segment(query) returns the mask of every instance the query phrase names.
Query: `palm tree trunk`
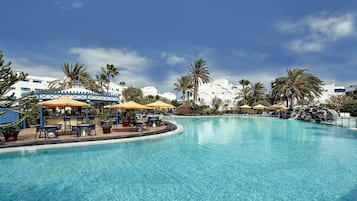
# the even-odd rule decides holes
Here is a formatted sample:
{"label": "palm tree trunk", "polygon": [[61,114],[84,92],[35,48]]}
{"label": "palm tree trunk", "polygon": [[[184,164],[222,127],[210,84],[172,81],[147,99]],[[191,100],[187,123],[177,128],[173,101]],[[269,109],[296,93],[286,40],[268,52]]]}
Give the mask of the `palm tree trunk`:
{"label": "palm tree trunk", "polygon": [[109,89],[110,81],[110,73],[107,74],[108,78],[108,82],[107,93],[109,93]]}
{"label": "palm tree trunk", "polygon": [[185,99],[186,93],[184,89],[182,92],[182,97],[183,105],[187,104],[186,103],[186,97]]}
{"label": "palm tree trunk", "polygon": [[187,91],[187,99],[186,106],[189,107],[190,101],[190,93],[191,92]]}
{"label": "palm tree trunk", "polygon": [[193,106],[197,105],[196,104],[197,99],[198,87],[198,83],[199,82],[195,81],[194,86],[194,91]]}
{"label": "palm tree trunk", "polygon": [[290,108],[293,108],[294,107],[294,103],[293,96],[291,96],[288,98],[290,102]]}

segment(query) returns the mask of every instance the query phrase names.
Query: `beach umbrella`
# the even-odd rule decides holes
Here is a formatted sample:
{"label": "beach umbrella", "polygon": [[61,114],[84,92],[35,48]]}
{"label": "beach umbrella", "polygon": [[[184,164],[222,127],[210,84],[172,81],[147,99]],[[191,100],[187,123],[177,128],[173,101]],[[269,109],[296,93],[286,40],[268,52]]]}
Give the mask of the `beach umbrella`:
{"label": "beach umbrella", "polygon": [[88,122],[88,108],[89,104],[80,101],[74,100],[70,97],[64,96],[59,98],[46,101],[43,101],[36,104],[39,106],[40,106],[40,125],[42,128],[43,124],[43,111],[42,106],[49,107],[85,107],[86,105],[86,122]]}
{"label": "beach umbrella", "polygon": [[89,104],[79,101],[71,99],[73,98],[68,97],[64,96],[66,97],[61,97],[59,98],[46,101],[44,101],[37,103],[38,106],[55,107],[80,107],[89,106]]}
{"label": "beach umbrella", "polygon": [[152,109],[171,109],[176,107],[172,105],[158,100],[158,101],[148,104],[146,104],[146,106]]}
{"label": "beach umbrella", "polygon": [[120,104],[105,106],[106,108],[115,109],[150,109],[147,106],[143,105],[140,104],[135,102],[136,101],[131,101],[123,103]]}
{"label": "beach umbrella", "polygon": [[253,109],[258,110],[263,110],[267,107],[266,106],[259,104],[255,106],[253,106]]}
{"label": "beach umbrella", "polygon": [[288,110],[288,107],[281,105],[280,110]]}
{"label": "beach umbrella", "polygon": [[239,106],[239,108],[244,109],[250,109],[252,107],[246,104],[245,105]]}
{"label": "beach umbrella", "polygon": [[287,110],[288,108],[283,105],[275,104],[270,106],[269,105],[268,109],[275,110]]}

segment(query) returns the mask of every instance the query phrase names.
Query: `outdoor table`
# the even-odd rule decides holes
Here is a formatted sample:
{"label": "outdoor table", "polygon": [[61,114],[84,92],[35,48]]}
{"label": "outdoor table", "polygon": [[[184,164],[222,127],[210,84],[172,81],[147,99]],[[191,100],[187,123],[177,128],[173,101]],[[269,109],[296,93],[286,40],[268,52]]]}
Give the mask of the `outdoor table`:
{"label": "outdoor table", "polygon": [[57,124],[52,124],[54,125],[46,125],[44,126],[45,132],[45,137],[51,138],[56,137],[57,137],[58,133],[57,131],[61,128],[61,125]]}
{"label": "outdoor table", "polygon": [[87,136],[88,134],[88,130],[90,130],[90,128],[91,124],[80,124],[76,126],[81,130],[81,135],[79,136]]}
{"label": "outdoor table", "polygon": [[143,129],[143,122],[136,122],[136,125],[135,125],[138,129],[138,130],[140,133]]}
{"label": "outdoor table", "polygon": [[71,118],[68,116],[67,116],[63,118],[64,124],[63,128],[64,130],[65,135],[67,131],[67,128],[71,129]]}
{"label": "outdoor table", "polygon": [[158,116],[150,116],[152,117],[148,117],[148,124],[147,122],[148,126],[152,127],[156,127],[158,123],[161,123],[161,121]]}

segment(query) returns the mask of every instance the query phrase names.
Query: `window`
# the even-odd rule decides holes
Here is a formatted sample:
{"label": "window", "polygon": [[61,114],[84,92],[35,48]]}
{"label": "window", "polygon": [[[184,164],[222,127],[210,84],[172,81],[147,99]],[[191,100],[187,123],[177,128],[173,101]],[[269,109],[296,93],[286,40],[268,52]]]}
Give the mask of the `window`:
{"label": "window", "polygon": [[28,79],[24,79],[23,82],[29,82],[29,80]]}
{"label": "window", "polygon": [[30,88],[26,88],[22,87],[21,90],[21,91],[28,92],[30,91]]}
{"label": "window", "polygon": [[334,90],[336,94],[337,93],[345,92],[345,89],[336,89]]}
{"label": "window", "polygon": [[33,80],[33,83],[41,83],[41,80]]}
{"label": "window", "polygon": [[25,96],[26,95],[30,92],[30,88],[26,88],[22,87],[21,90],[21,96]]}

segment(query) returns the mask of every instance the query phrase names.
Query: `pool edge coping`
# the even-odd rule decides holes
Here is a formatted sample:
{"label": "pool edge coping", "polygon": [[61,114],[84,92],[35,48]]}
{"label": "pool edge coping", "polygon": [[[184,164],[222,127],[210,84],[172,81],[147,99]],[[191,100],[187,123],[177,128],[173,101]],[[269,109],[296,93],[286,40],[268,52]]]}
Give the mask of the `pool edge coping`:
{"label": "pool edge coping", "polygon": [[29,152],[38,150],[49,149],[61,148],[72,147],[76,147],[93,145],[108,144],[119,143],[135,141],[152,139],[164,137],[182,133],[184,129],[183,126],[172,121],[166,121],[168,122],[175,125],[176,129],[171,131],[142,136],[136,136],[124,138],[114,139],[99,140],[89,141],[75,142],[65,143],[51,144],[47,144],[28,146],[21,146],[13,147],[1,148],[0,150],[0,154],[15,152]]}

